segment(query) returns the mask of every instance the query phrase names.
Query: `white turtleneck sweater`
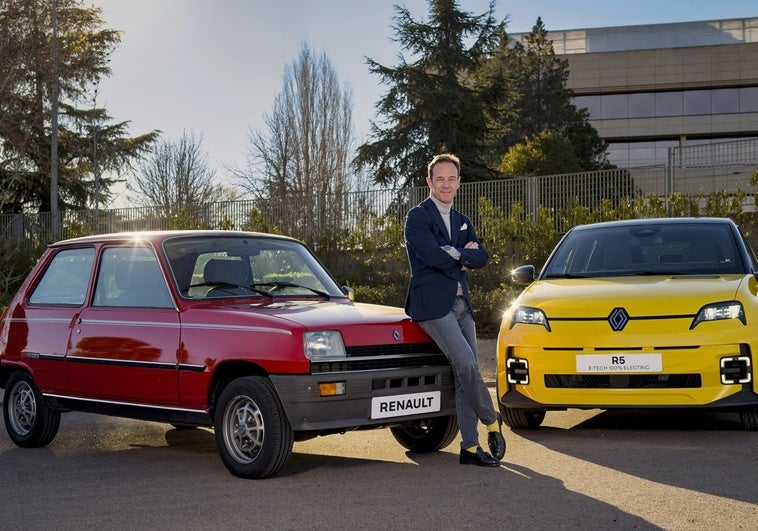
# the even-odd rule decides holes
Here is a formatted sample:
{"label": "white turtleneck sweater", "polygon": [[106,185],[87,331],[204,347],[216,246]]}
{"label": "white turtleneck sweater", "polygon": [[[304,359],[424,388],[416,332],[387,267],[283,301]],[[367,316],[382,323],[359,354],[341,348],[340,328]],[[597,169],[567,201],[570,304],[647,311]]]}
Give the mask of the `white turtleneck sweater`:
{"label": "white turtleneck sweater", "polygon": [[[451,224],[450,220],[451,214],[452,204],[447,204],[440,201],[430,194],[430,197],[438,209],[452,241]],[[446,251],[454,260],[459,260],[461,255],[460,251],[453,247],[452,250]],[[463,294],[462,286],[459,281],[457,293],[459,295]]]}

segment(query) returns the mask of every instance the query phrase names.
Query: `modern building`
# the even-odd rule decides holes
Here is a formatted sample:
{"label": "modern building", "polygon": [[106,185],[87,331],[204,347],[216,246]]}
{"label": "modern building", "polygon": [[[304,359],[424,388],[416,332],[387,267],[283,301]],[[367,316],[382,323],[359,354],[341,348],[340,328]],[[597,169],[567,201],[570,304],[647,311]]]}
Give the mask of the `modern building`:
{"label": "modern building", "polygon": [[[666,164],[670,148],[758,138],[758,18],[738,19],[553,31],[548,32],[556,54],[568,61],[570,73],[567,85],[575,92],[575,105],[588,109],[592,125],[609,144],[609,161],[624,168]],[[512,35],[521,41],[524,34]]]}

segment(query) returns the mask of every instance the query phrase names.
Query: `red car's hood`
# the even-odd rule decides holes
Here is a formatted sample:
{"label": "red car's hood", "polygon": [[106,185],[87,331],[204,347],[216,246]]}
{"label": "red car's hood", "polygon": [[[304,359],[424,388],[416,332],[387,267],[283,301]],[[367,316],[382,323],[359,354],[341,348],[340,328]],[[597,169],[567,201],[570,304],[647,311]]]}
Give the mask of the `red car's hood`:
{"label": "red car's hood", "polygon": [[262,325],[290,330],[300,328],[304,330],[340,330],[346,345],[371,345],[426,341],[431,341],[417,324],[411,321],[402,308],[341,301],[303,300],[275,301],[260,303],[215,303],[211,306],[205,306],[206,310],[216,308],[219,313],[213,312],[217,319],[229,324],[239,324]]}

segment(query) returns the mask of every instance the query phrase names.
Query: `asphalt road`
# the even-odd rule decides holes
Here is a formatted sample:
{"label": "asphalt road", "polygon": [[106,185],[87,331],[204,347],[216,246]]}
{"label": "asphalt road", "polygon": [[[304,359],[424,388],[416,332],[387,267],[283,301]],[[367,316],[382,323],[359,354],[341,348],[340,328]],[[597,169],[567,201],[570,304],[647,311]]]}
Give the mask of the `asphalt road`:
{"label": "asphalt road", "polygon": [[217,455],[211,430],[176,430],[167,425],[71,413],[64,415],[58,436],[48,448],[27,450],[15,447],[0,426],[0,529],[240,529],[678,529],[758,530],[758,433],[740,431],[736,418],[726,414],[638,413],[604,413],[596,411],[549,412],[541,429],[506,431],[508,450],[501,468],[489,469],[457,464],[458,440],[442,452],[413,455],[398,445],[387,430],[334,435],[295,444],[293,454],[278,477],[260,481],[237,479],[227,472]]}

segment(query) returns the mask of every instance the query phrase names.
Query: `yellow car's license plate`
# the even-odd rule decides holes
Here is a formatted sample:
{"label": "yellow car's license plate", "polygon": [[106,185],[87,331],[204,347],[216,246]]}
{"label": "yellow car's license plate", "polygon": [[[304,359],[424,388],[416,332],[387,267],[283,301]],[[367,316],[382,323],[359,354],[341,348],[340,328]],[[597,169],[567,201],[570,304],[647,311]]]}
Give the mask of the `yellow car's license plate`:
{"label": "yellow car's license plate", "polygon": [[661,354],[641,354],[615,353],[614,354],[594,355],[576,355],[576,373],[651,373],[662,372],[662,358]]}

